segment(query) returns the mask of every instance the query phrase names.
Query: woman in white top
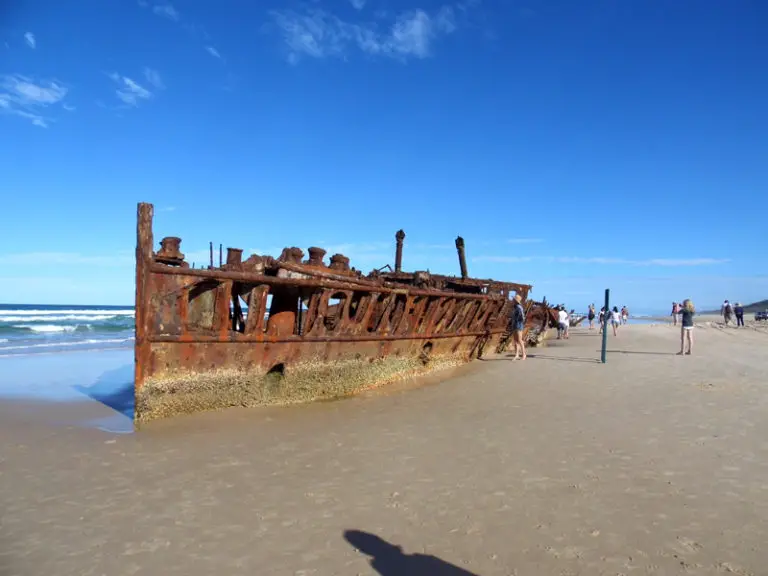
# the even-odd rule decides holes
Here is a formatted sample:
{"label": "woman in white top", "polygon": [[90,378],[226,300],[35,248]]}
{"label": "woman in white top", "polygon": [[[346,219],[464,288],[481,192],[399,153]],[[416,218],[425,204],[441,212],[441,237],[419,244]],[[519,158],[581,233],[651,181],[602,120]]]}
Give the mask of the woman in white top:
{"label": "woman in white top", "polygon": [[613,309],[610,313],[610,319],[613,330],[614,336],[617,336],[617,329],[621,322],[621,316],[618,309],[615,305]]}
{"label": "woman in white top", "polygon": [[561,337],[560,334],[566,339],[570,338],[569,337],[569,315],[564,308],[560,307],[558,314],[558,325],[559,331],[558,339]]}

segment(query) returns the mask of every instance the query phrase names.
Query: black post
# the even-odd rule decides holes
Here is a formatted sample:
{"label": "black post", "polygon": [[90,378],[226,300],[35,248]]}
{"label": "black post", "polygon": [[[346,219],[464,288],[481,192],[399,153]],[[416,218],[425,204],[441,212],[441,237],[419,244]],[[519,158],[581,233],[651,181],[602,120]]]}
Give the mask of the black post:
{"label": "black post", "polygon": [[610,312],[609,307],[609,289],[605,289],[605,310],[603,318],[603,334],[602,343],[601,360],[603,364],[606,363],[607,338],[608,332],[608,320]]}
{"label": "black post", "polygon": [[209,243],[209,254],[210,258],[209,263],[209,269],[213,269],[213,245],[212,241],[210,242]]}
{"label": "black post", "polygon": [[219,249],[219,267],[221,267],[223,262],[222,263],[223,257],[223,248],[222,244],[220,244]]}

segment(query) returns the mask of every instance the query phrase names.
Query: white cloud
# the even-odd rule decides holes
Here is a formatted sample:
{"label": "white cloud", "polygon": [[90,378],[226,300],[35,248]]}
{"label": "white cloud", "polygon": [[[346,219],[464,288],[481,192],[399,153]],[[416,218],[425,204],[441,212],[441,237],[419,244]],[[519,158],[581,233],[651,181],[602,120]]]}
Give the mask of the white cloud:
{"label": "white cloud", "polygon": [[481,261],[501,263],[512,263],[529,262],[535,260],[565,264],[584,264],[607,265],[636,266],[679,267],[685,267],[718,265],[728,263],[729,259],[701,258],[688,258],[670,259],[662,258],[640,259],[632,259],[609,257],[560,257],[550,256],[546,257],[530,256],[502,256],[484,255],[471,259],[475,261]]}
{"label": "white cloud", "polygon": [[350,0],[350,2],[355,9],[358,10],[362,10],[366,4],[366,0]]}
{"label": "white cloud", "polygon": [[75,111],[76,109],[76,107],[68,104],[62,104],[62,108],[67,111]]}
{"label": "white cloud", "polygon": [[154,87],[158,89],[164,89],[164,85],[159,73],[157,71],[147,67],[142,70],[147,81]]}
{"label": "white cloud", "polygon": [[0,112],[11,114],[30,120],[32,124],[41,127],[47,127],[50,120],[44,117],[43,112],[52,105],[59,104],[68,93],[68,89],[60,83],[48,80],[38,81],[22,75],[2,75],[0,79]]}
{"label": "white cloud", "polygon": [[[142,100],[149,100],[153,96],[152,92],[131,78],[113,72],[108,76],[119,86],[116,90],[116,95],[123,103],[129,106],[137,107]],[[148,76],[147,71],[154,73],[149,69],[145,69],[145,76]],[[159,75],[154,79],[159,80]]]}
{"label": "white cloud", "polygon": [[35,35],[31,32],[26,32],[24,35],[25,41],[30,48],[35,49],[36,47],[36,40]]}
{"label": "white cloud", "polygon": [[0,254],[0,265],[21,267],[26,266],[39,266],[42,262],[47,266],[53,266],[57,265],[70,266],[84,265],[89,266],[111,267],[132,266],[135,262],[135,256],[127,251],[109,255],[90,255],[74,252],[43,252]]}
{"label": "white cloud", "polygon": [[545,240],[537,238],[511,238],[506,241],[507,243],[512,244],[522,244],[541,243]]}
{"label": "white cloud", "polygon": [[169,4],[159,4],[155,5],[152,9],[155,14],[169,19],[175,21],[179,21],[179,13],[172,5],[168,3]]}
{"label": "white cloud", "polygon": [[702,258],[674,259],[659,258],[645,259],[636,259],[593,257],[555,257],[551,259],[559,263],[566,263],[616,265],[643,266],[680,267],[703,266],[724,264],[730,261],[726,259]]}
{"label": "white cloud", "polygon": [[221,59],[221,55],[215,47],[208,45],[204,47],[206,48],[205,49],[209,54],[218,59]]}
{"label": "white cloud", "polygon": [[456,27],[454,13],[450,7],[444,7],[432,16],[423,10],[415,10],[401,13],[386,31],[381,32],[375,24],[346,22],[326,11],[318,9],[302,13],[291,11],[279,11],[272,14],[287,47],[289,61],[295,63],[303,56],[316,58],[333,57],[344,58],[350,49],[356,48],[368,54],[402,59],[412,57],[422,59],[431,55],[434,40],[440,36],[452,33]]}

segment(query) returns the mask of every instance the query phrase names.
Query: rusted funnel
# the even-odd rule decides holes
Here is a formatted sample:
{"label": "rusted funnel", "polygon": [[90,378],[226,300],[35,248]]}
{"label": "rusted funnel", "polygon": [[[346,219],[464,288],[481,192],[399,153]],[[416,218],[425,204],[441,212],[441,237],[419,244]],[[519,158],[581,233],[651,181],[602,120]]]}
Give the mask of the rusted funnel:
{"label": "rusted funnel", "polygon": [[239,266],[242,262],[242,256],[243,250],[236,248],[231,248],[227,247],[227,255],[226,262],[227,266]]}
{"label": "rusted funnel", "polygon": [[465,246],[464,241],[462,237],[458,236],[455,242],[458,254],[460,267],[461,271],[461,278],[465,280],[468,276],[466,261],[465,252]]}
{"label": "rusted funnel", "polygon": [[396,248],[395,269],[396,274],[402,271],[402,257],[403,243],[405,236],[404,232],[401,228],[396,234]]}

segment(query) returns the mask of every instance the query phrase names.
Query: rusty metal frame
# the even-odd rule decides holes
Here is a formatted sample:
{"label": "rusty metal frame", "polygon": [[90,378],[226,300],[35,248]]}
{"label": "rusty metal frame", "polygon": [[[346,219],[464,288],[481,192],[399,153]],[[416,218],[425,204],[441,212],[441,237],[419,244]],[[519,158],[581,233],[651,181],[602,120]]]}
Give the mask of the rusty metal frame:
{"label": "rusty metal frame", "polygon": [[402,271],[403,230],[397,231],[394,272],[383,273],[375,270],[366,276],[349,266],[349,259],[339,253],[331,256],[329,266],[322,261],[326,251],[316,247],[309,248],[309,260],[302,261],[303,253],[299,248],[286,248],[279,258],[253,255],[243,262],[241,249],[228,248],[226,262],[206,269],[190,268],[180,251],[180,237],[164,237],[159,251],[153,251],[153,205],[140,202],[137,209],[135,387],[137,392],[153,378],[167,378],[177,373],[200,373],[221,368],[239,368],[266,372],[276,365],[289,365],[311,358],[329,362],[348,357],[382,358],[392,354],[423,358],[426,353],[455,355],[467,359],[481,355],[488,344],[502,345],[513,304],[512,295],[519,294],[530,311],[530,285],[470,278],[467,273],[463,238],[456,241],[462,275],[457,277]]}

